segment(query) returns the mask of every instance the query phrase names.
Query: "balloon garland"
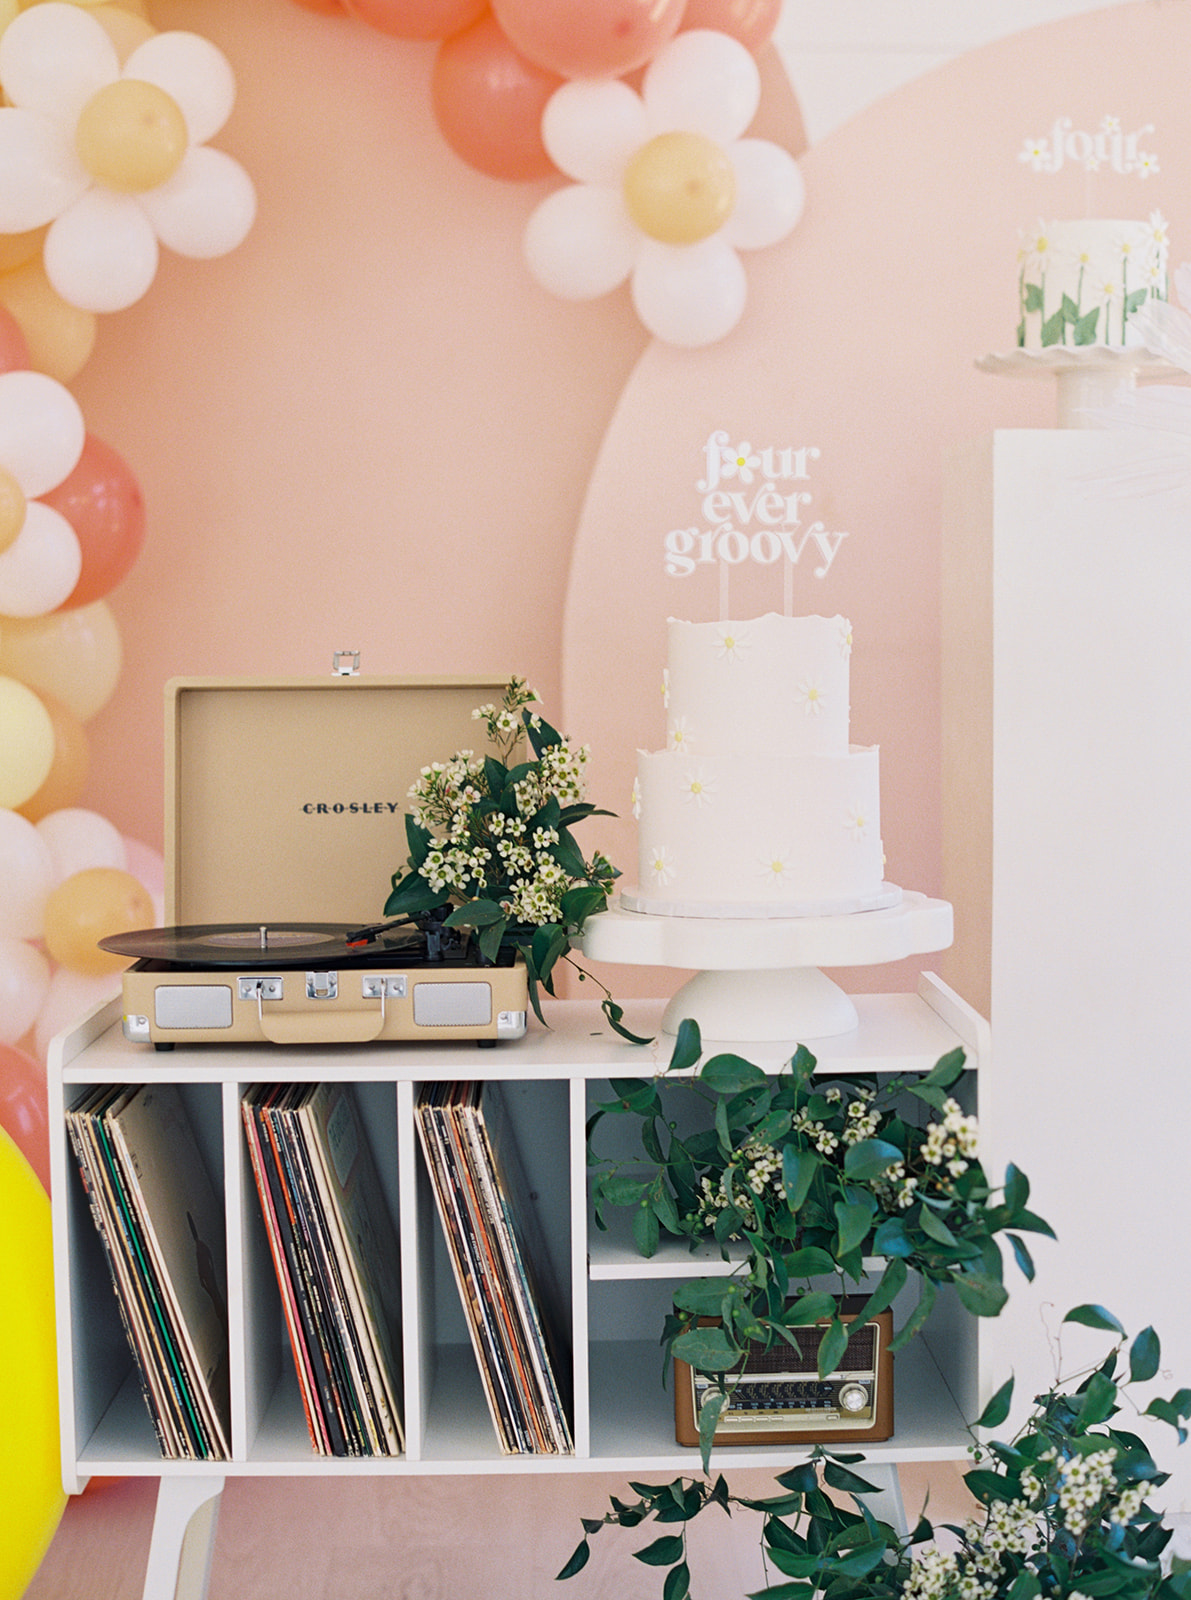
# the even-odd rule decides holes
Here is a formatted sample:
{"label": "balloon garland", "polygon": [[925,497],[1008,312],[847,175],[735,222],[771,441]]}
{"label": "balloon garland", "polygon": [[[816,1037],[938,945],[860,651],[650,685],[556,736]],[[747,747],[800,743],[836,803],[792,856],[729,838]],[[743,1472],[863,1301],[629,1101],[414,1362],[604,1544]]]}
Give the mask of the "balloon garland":
{"label": "balloon garland", "polygon": [[144,540],[146,512],[137,479],[119,452],[90,432],[69,387],[93,349],[99,316],[135,304],[153,285],[162,246],[193,259],[220,256],[243,241],[255,217],[255,188],[240,163],[210,145],[233,109],[233,69],[217,47],[194,33],[155,30],[141,0],[49,0],[20,9],[16,0],[0,0],[0,577],[0,1124],[42,1184],[49,1187],[44,1054],[50,1038],[94,1003],[118,991],[122,961],[96,949],[99,936],[161,921],[164,868],[160,855],[80,803],[90,760],[86,725],[113,696],[121,673],[121,640],[107,597],[133,566]]}
{"label": "balloon garland", "polygon": [[[537,284],[563,299],[602,297],[628,282],[637,316],[654,337],[677,346],[698,347],[720,340],[737,325],[746,305],[747,279],[738,252],[773,245],[793,231],[805,202],[801,174],[791,154],[769,141],[743,138],[758,109],[761,83],[753,55],[773,35],[781,0],[490,0],[387,0],[295,0],[306,9],[354,17],[395,38],[439,41],[432,72],[431,101],[438,129],[460,159],[485,175],[517,181],[561,174],[573,180],[534,210],[523,241],[526,266]],[[640,94],[624,79],[644,67]]]}

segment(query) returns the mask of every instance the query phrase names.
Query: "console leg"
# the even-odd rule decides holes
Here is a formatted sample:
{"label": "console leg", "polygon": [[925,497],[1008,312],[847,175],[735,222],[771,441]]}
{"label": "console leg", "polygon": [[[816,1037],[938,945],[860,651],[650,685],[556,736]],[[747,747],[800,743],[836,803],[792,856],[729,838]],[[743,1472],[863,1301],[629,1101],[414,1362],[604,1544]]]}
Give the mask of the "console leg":
{"label": "console leg", "polygon": [[879,1492],[863,1494],[857,1498],[877,1519],[890,1525],[900,1534],[906,1534],[909,1530],[900,1485],[898,1469],[896,1463],[881,1464],[869,1461],[859,1464],[855,1469],[858,1475],[879,1486]]}
{"label": "console leg", "polygon": [[207,1600],[219,1502],[224,1484],[223,1476],[185,1477],[164,1476],[160,1479],[143,1596],[143,1600]]}

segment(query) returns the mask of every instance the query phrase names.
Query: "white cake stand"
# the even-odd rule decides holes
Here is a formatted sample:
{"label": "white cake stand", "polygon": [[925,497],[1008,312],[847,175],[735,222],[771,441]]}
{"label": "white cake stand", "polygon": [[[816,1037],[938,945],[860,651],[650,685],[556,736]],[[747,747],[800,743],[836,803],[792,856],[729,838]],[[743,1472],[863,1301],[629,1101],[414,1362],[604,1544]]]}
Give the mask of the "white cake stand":
{"label": "white cake stand", "polygon": [[897,905],[887,909],[821,917],[721,919],[657,915],[627,911],[616,900],[608,910],[589,919],[580,942],[583,953],[593,961],[699,969],[670,1000],[663,1017],[663,1030],[675,1034],[683,1018],[694,1017],[706,1039],[760,1042],[797,1041],[835,1036],[859,1025],[854,1002],[819,968],[875,965],[949,947],[954,934],[951,903],[904,891]]}
{"label": "white cake stand", "polygon": [[1145,348],[1052,346],[1037,350],[1020,348],[1007,353],[986,355],[975,362],[979,371],[1021,378],[1048,378],[1056,383],[1059,427],[1085,427],[1090,425],[1085,413],[1119,401],[1135,389],[1139,374],[1157,376],[1177,371],[1164,359]]}

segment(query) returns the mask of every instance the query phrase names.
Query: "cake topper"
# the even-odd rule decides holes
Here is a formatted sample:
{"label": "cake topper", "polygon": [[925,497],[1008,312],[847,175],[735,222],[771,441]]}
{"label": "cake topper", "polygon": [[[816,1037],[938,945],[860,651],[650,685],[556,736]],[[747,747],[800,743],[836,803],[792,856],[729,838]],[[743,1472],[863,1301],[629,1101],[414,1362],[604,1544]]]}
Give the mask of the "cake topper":
{"label": "cake topper", "polygon": [[1071,117],[1057,117],[1048,137],[1026,139],[1017,159],[1029,164],[1035,173],[1055,174],[1069,161],[1090,173],[1108,169],[1122,175],[1136,174],[1143,179],[1159,172],[1157,157],[1151,152],[1140,148],[1142,137],[1155,131],[1153,124],[1146,124],[1134,132],[1126,134],[1118,117],[1106,114],[1095,132],[1075,129]]}
{"label": "cake topper", "polygon": [[828,530],[821,520],[806,522],[803,511],[812,503],[809,464],[822,454],[817,446],[756,446],[721,429],[714,430],[700,448],[704,468],[694,483],[702,525],[670,529],[663,539],[663,568],[668,576],[685,579],[693,576],[698,568],[715,567],[719,577],[721,618],[728,615],[728,585],[731,568],[745,564],[782,567],[784,612],[793,614],[793,572],[805,555],[817,579],[826,577],[848,533]]}

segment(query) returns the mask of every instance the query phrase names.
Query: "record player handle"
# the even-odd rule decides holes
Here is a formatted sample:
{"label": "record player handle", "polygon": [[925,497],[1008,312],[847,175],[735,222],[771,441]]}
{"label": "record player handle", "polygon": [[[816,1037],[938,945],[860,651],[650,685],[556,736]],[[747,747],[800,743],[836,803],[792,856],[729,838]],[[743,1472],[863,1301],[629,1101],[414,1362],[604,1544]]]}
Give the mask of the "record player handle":
{"label": "record player handle", "polygon": [[337,1008],[322,1012],[298,1011],[284,1012],[266,1007],[261,1010],[260,1025],[265,1037],[274,1043],[284,1045],[368,1042],[380,1036],[385,1023],[384,1010],[350,1011]]}

